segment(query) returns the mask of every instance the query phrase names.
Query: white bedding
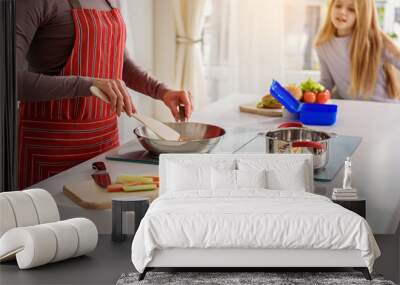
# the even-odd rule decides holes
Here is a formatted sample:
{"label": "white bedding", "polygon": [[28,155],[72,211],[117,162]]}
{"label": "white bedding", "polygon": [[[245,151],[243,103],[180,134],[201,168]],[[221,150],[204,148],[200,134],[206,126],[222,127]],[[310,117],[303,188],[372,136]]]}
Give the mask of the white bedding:
{"label": "white bedding", "polygon": [[251,189],[240,191],[221,191],[218,197],[203,193],[200,197],[197,191],[189,191],[177,193],[166,193],[152,203],[139,227],[132,244],[132,262],[138,271],[142,272],[148,263],[152,260],[154,249],[179,248],[242,248],[305,249],[356,249],[360,251],[367,267],[372,272],[374,260],[379,257],[380,252],[369,226],[363,218],[344,208],[334,203],[325,197],[305,192],[291,191],[274,191]]}

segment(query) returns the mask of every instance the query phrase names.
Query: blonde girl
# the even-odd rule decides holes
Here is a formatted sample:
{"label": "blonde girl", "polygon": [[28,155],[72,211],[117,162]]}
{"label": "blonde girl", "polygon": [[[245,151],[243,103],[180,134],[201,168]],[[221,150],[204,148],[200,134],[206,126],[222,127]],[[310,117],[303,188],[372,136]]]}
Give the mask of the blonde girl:
{"label": "blonde girl", "polygon": [[335,95],[340,98],[349,99],[359,99],[386,102],[400,103],[400,82],[399,78],[400,60],[400,50],[394,43],[379,27],[377,10],[375,4],[375,0],[330,0],[329,2],[327,18],[316,40],[316,48],[321,68],[321,83],[330,90],[336,88]]}

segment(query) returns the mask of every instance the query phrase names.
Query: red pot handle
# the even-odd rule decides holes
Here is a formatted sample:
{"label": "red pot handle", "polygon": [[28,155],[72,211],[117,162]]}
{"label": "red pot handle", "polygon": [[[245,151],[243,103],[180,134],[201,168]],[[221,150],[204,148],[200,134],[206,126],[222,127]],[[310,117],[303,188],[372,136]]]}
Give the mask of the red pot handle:
{"label": "red pot handle", "polygon": [[293,127],[302,128],[304,127],[302,123],[298,122],[286,122],[288,123],[284,123],[278,126],[278,128],[288,128]]}
{"label": "red pot handle", "polygon": [[293,148],[294,147],[307,147],[317,149],[323,149],[323,145],[322,144],[318,142],[304,141],[296,141],[292,143]]}

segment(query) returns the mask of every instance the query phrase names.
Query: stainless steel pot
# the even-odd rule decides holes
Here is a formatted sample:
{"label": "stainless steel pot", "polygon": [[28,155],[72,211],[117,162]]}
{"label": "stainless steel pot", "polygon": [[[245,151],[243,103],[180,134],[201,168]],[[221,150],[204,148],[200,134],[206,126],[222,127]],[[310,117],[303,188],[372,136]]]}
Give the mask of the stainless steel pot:
{"label": "stainless steel pot", "polygon": [[153,154],[168,153],[208,153],[218,144],[220,140],[225,134],[225,130],[217,126],[207,124],[190,122],[183,122],[179,123],[165,123],[169,126],[179,132],[184,141],[168,141],[159,139],[153,132],[144,126],[134,129],[134,133],[143,147]]}
{"label": "stainless steel pot", "polygon": [[336,135],[336,134],[319,131],[306,128],[300,123],[295,122],[293,123],[287,123],[280,126],[275,130],[270,131],[265,134],[266,140],[266,153],[290,153],[294,154],[309,153],[313,154],[313,163],[314,169],[321,169],[327,165],[329,158],[329,140]]}

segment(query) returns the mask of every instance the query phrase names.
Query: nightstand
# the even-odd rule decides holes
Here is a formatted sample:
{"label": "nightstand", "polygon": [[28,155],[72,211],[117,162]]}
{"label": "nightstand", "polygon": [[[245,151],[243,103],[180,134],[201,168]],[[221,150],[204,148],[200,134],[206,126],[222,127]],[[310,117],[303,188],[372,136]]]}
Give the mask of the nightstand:
{"label": "nightstand", "polygon": [[133,211],[135,214],[135,233],[140,223],[146,212],[149,207],[150,202],[150,198],[146,197],[130,197],[128,198],[112,198],[112,240],[118,242],[123,241],[126,237],[122,231],[122,216],[123,212],[128,211]]}
{"label": "nightstand", "polygon": [[364,199],[359,199],[357,200],[331,200],[335,203],[338,204],[347,209],[356,213],[361,216],[361,217],[366,218],[366,200]]}

